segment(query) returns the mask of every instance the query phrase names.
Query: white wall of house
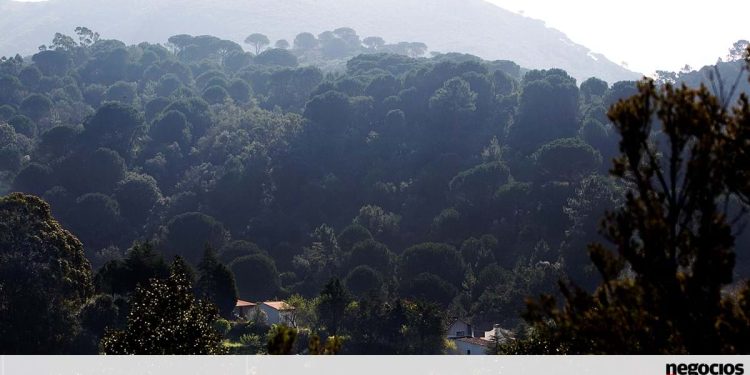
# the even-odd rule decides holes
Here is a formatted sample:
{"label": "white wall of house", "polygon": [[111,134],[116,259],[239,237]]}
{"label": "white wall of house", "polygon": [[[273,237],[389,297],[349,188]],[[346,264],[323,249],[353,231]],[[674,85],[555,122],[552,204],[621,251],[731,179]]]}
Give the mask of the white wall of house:
{"label": "white wall of house", "polygon": [[249,319],[252,313],[255,309],[257,307],[253,306],[243,306],[239,307],[235,307],[234,311],[234,314],[244,319]]}
{"label": "white wall of house", "polygon": [[486,351],[487,347],[485,346],[471,343],[460,340],[455,340],[457,350],[458,354],[463,355],[486,355]]}
{"label": "white wall of house", "polygon": [[260,304],[260,308],[265,314],[266,315],[268,324],[271,325],[280,323],[280,316],[279,311],[265,304]]}
{"label": "white wall of house", "polygon": [[265,304],[260,304],[260,309],[266,314],[268,325],[278,324],[282,324],[291,325],[291,311],[281,311],[273,308]]}
{"label": "white wall of house", "polygon": [[457,320],[451,324],[447,331],[447,338],[464,337],[469,337],[473,336],[472,328],[471,325],[461,320]]}

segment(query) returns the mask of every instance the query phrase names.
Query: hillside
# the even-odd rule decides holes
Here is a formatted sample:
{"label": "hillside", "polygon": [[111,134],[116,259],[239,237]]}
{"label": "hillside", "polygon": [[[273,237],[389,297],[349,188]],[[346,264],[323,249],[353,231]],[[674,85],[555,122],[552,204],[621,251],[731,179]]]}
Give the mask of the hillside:
{"label": "hillside", "polygon": [[116,38],[132,44],[141,41],[162,42],[174,34],[210,34],[240,42],[251,32],[262,32],[274,40],[284,38],[292,40],[297,33],[305,31],[316,33],[344,26],[352,27],[364,37],[374,35],[381,36],[389,42],[407,40],[425,42],[431,51],[471,53],[486,59],[502,59],[514,61],[526,68],[563,68],[580,82],[587,77],[596,76],[610,82],[635,79],[640,76],[571,41],[560,31],[546,27],[543,22],[518,15],[481,0],[381,0],[366,2],[350,0],[287,0],[280,2],[273,0],[229,0],[225,1],[167,0],[156,2],[141,0],[125,2],[109,0],[53,0],[37,3],[21,3],[8,0],[0,0],[0,28],[5,31],[0,34],[0,55],[27,54],[35,52],[35,46],[47,43],[55,32],[71,33],[76,26],[86,26],[100,32],[104,38]]}

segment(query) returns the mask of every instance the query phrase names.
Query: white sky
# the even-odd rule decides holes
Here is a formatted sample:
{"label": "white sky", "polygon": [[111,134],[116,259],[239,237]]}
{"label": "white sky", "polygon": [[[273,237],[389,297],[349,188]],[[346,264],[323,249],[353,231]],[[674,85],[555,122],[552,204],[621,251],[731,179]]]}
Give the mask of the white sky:
{"label": "white sky", "polygon": [[563,32],[572,40],[606,56],[616,63],[627,62],[629,69],[651,75],[656,69],[677,71],[686,64],[696,68],[715,63],[718,57],[724,57],[733,43],[740,39],[750,40],[750,0],[713,0],[709,1],[681,0],[487,0],[513,12],[524,11],[524,15],[545,21],[547,25]]}
{"label": "white sky", "polygon": [[[676,71],[686,64],[696,68],[715,63],[718,57],[724,57],[732,44],[739,39],[750,39],[750,0],[712,0],[708,1],[690,0],[486,0],[511,11],[520,12],[527,16],[545,21],[547,25],[563,32],[572,40],[606,56],[616,63],[626,62],[629,69],[646,74],[652,74],[656,69]],[[24,1],[41,1],[37,0],[19,0]]]}

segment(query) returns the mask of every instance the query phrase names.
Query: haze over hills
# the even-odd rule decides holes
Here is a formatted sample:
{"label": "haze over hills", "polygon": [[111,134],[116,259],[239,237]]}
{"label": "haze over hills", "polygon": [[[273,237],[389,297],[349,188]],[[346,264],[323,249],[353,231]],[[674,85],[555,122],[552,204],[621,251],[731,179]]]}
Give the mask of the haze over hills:
{"label": "haze over hills", "polygon": [[377,35],[389,42],[418,41],[426,43],[431,51],[470,53],[486,59],[505,59],[514,61],[526,68],[563,68],[580,81],[594,75],[609,82],[637,79],[641,76],[570,40],[560,31],[546,27],[543,22],[513,13],[481,0],[380,0],[365,2],[354,0],[239,0],[166,0],[160,1],[138,0],[125,2],[110,0],[54,0],[28,3],[0,0],[0,55],[33,54],[38,45],[49,43],[55,32],[71,34],[76,26],[86,26],[100,33],[103,38],[119,39],[131,44],[143,41],[165,42],[169,36],[184,33],[196,35],[209,34],[241,42],[249,33],[258,32],[268,35],[271,40],[284,39],[292,40],[297,33],[307,31],[316,33],[344,26],[353,28],[363,37]]}

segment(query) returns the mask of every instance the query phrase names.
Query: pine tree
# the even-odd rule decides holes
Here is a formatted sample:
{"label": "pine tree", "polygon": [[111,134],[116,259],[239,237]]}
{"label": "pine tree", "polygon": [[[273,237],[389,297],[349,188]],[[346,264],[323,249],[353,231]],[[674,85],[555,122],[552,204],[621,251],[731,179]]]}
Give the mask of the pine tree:
{"label": "pine tree", "polygon": [[205,301],[197,300],[194,295],[186,271],[185,263],[179,258],[172,264],[170,276],[166,279],[152,279],[148,285],[138,287],[131,300],[130,311],[126,328],[122,330],[108,331],[100,343],[104,353],[122,355],[138,354],[143,355],[180,355],[221,354],[225,352],[220,334],[214,329],[213,324],[219,315],[215,306]]}
{"label": "pine tree", "polygon": [[196,286],[196,292],[199,297],[204,298],[217,306],[222,317],[231,318],[238,296],[233,273],[227,266],[220,262],[215,252],[212,247],[207,246],[202,261],[198,264],[199,276]]}
{"label": "pine tree", "polygon": [[292,352],[297,335],[297,330],[288,326],[275,324],[272,327],[268,334],[267,352],[272,355],[285,355],[292,354]]}
{"label": "pine tree", "polygon": [[[530,304],[524,318],[533,326],[533,333],[528,340],[511,345],[509,352],[521,353],[716,354],[750,353],[750,285],[744,282],[736,293],[726,293],[726,287],[732,283],[735,255],[731,220],[743,216],[750,201],[750,157],[746,148],[750,138],[750,107],[747,96],[743,94],[737,107],[730,109],[707,89],[674,88],[670,84],[658,89],[651,80],[639,83],[639,94],[612,107],[609,115],[622,138],[620,144],[621,156],[616,159],[612,174],[625,182],[627,189],[624,206],[605,217],[603,232],[616,248],[612,252],[599,243],[590,247],[590,255],[604,281],[592,295],[576,286],[561,284],[565,300],[562,308],[549,296]],[[660,131],[652,127],[660,123]]]}
{"label": "pine tree", "polygon": [[52,217],[49,205],[37,197],[18,193],[14,193],[0,199],[0,352],[7,354],[54,354],[67,352],[80,329],[76,317],[77,312],[93,294],[92,272],[81,242],[64,228]]}
{"label": "pine tree", "polygon": [[318,308],[318,316],[330,335],[335,336],[339,333],[339,330],[343,321],[345,310],[350,300],[350,296],[341,283],[339,279],[335,278],[329,281],[325,286],[323,290],[320,294]]}

